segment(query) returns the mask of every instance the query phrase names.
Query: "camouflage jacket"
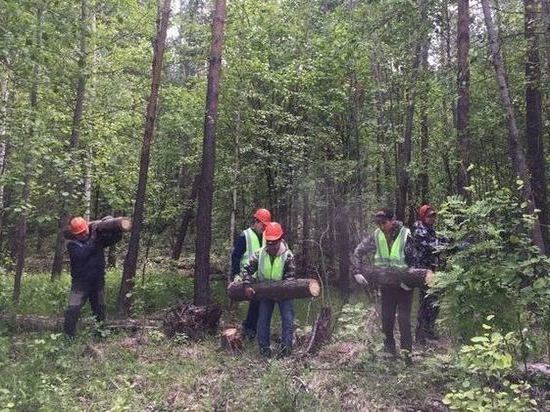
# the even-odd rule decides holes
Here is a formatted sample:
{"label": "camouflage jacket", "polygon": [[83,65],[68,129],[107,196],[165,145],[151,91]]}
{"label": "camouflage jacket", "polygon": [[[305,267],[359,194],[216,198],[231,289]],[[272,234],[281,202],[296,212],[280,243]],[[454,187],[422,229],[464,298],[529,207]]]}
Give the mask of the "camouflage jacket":
{"label": "camouflage jacket", "polygon": [[[365,264],[369,265],[373,264],[373,258],[376,251],[376,240],[373,232],[367,236],[358,244],[353,253],[351,258],[352,268],[352,274],[359,274],[363,273],[363,267]],[[414,255],[413,244],[411,237],[408,237],[405,246],[405,260],[408,266],[414,266],[411,264]],[[401,221],[397,221],[390,235],[391,245],[397,237],[403,225]]]}
{"label": "camouflage jacket", "polygon": [[437,252],[438,247],[449,245],[449,239],[443,236],[438,236],[436,233],[434,228],[426,226],[422,221],[418,220],[413,224],[412,236],[414,247],[414,251],[412,261],[412,266],[420,268],[425,268],[433,270],[437,269],[440,263],[439,255],[433,252]]}

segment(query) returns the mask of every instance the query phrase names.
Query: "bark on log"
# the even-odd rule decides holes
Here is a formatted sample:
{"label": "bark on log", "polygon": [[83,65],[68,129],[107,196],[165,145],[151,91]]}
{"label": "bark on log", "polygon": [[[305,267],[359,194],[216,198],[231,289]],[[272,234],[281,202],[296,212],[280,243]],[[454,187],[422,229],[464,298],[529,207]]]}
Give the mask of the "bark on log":
{"label": "bark on log", "polygon": [[[103,220],[93,221],[89,223],[90,226],[95,228],[98,232],[129,232],[132,227],[132,220],[126,217],[119,217],[115,218],[111,218]],[[63,232],[64,233],[64,237],[68,240],[74,239],[74,235],[73,235],[68,227],[66,227]]]}
{"label": "bark on log", "polygon": [[377,266],[371,266],[366,268],[364,274],[367,281],[384,286],[398,286],[402,283],[409,287],[421,287],[429,283],[433,276],[433,272],[426,269],[412,268],[406,269],[375,267]]}
{"label": "bark on log", "polygon": [[240,352],[244,346],[244,341],[242,332],[239,328],[235,327],[229,327],[224,330],[221,336],[221,347],[228,352],[232,354]]}
{"label": "bark on log", "polygon": [[[6,323],[14,330],[28,332],[40,332],[44,331],[63,332],[64,317],[52,317],[32,315],[12,315],[4,314],[0,316],[0,322]],[[161,324],[160,320],[148,319],[143,323],[143,320],[125,319],[108,319],[103,328],[112,330],[137,331],[143,328],[148,329],[156,329],[160,328]],[[95,322],[93,319],[84,319],[80,321],[81,326],[93,326]]]}
{"label": "bark on log", "polygon": [[[271,282],[261,282],[250,284],[255,292],[253,299],[265,299],[282,300],[302,298],[317,297],[320,293],[320,286],[317,280],[313,279],[288,279],[283,281]],[[245,283],[234,283],[228,285],[228,294],[230,299],[237,301],[249,300],[245,295]]]}

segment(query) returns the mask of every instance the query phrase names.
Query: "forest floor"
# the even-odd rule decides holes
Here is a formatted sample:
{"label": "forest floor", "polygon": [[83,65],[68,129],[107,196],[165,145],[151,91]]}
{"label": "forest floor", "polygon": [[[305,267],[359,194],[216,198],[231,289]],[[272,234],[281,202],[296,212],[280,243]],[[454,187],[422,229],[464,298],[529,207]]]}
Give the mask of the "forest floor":
{"label": "forest floor", "polygon": [[[256,341],[247,342],[241,354],[230,354],[220,349],[219,335],[194,343],[183,335],[168,340],[161,331],[148,329],[133,333],[113,333],[100,337],[89,328],[81,327],[77,340],[69,343],[61,333],[43,332],[15,334],[4,327],[0,332],[0,410],[170,411],[175,410],[263,410],[291,411],[296,410],[388,410],[423,411],[446,410],[441,401],[452,372],[450,366],[451,354],[447,342],[415,351],[412,366],[407,366],[403,360],[386,357],[381,351],[382,339],[378,320],[372,305],[358,306],[366,300],[364,294],[356,292],[350,300],[361,315],[355,320],[347,319],[347,331],[339,331],[337,324],[332,340],[315,355],[303,355],[298,343],[291,357],[282,359],[265,359],[259,356]],[[136,292],[136,303],[145,315],[157,312],[180,300],[189,301],[192,295],[192,279],[180,275],[158,273],[148,276]],[[62,315],[69,285],[68,275],[53,285],[45,274],[26,277],[19,312],[46,315]],[[321,299],[296,301],[297,334],[304,333],[319,311]],[[107,293],[111,298],[108,303],[112,314],[120,272],[112,271],[107,276]],[[244,315],[246,304],[242,303],[233,311],[223,310],[222,325],[238,322]],[[0,309],[7,307],[10,277],[0,276]],[[223,299],[223,282],[213,282],[213,296]],[[333,290],[332,309],[337,320],[341,306]],[[271,329],[276,334],[281,330],[277,314]]]}

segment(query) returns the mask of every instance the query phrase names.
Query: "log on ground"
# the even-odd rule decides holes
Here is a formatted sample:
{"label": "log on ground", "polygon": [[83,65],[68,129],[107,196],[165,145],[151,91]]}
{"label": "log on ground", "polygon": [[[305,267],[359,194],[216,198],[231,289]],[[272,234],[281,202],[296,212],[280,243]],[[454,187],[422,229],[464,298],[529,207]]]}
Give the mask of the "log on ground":
{"label": "log on ground", "polygon": [[405,269],[370,266],[371,267],[366,268],[364,274],[367,281],[384,286],[400,286],[402,283],[409,287],[421,287],[427,284],[433,276],[433,272],[427,269],[411,268]]}
{"label": "log on ground", "polygon": [[[259,282],[248,285],[253,288],[255,292],[254,296],[254,300],[263,299],[283,300],[315,297],[319,296],[321,289],[318,281],[314,279],[286,279],[286,280],[271,282]],[[228,287],[228,294],[230,299],[238,301],[248,300],[245,294],[245,284],[240,282],[238,283],[233,282]]]}
{"label": "log on ground", "polygon": [[[41,332],[46,331],[59,332],[63,331],[64,317],[52,317],[33,315],[12,315],[6,314],[0,316],[0,322],[6,323],[11,329],[20,332]],[[160,321],[152,319],[141,320],[129,319],[107,319],[106,323],[101,327],[114,331],[123,331],[136,332],[142,329],[158,329],[161,325]],[[92,318],[85,318],[80,321],[80,327],[84,326],[95,327],[95,320]]]}

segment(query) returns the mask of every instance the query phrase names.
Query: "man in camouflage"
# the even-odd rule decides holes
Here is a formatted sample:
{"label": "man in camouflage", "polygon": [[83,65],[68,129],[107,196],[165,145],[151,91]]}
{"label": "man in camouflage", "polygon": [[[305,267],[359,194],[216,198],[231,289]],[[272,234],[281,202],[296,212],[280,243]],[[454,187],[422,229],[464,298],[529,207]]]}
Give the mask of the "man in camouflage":
{"label": "man in camouflage", "polygon": [[[413,226],[412,237],[414,245],[414,252],[411,264],[417,268],[425,268],[434,271],[440,267],[440,258],[437,252],[438,248],[447,246],[449,243],[449,239],[445,237],[437,235],[434,227],[437,213],[434,207],[426,203],[418,209],[418,219]],[[428,287],[420,288],[420,301],[416,331],[416,343],[425,344],[427,339],[436,340],[438,337],[435,331],[435,323],[439,310],[437,298],[433,293],[428,293]]]}

